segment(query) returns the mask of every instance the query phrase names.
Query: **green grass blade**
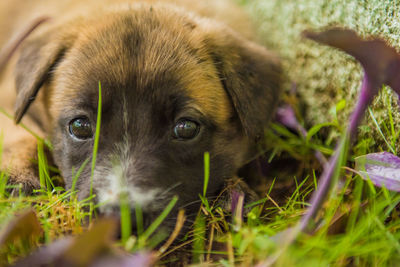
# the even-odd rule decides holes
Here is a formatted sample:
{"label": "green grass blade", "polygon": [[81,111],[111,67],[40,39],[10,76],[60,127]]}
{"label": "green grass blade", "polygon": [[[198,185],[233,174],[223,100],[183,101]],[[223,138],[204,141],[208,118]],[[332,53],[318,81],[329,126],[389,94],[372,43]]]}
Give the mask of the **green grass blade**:
{"label": "green grass blade", "polygon": [[192,259],[194,263],[199,263],[203,261],[204,259],[205,245],[206,239],[205,235],[206,231],[206,220],[205,216],[201,211],[196,218],[194,225],[194,229],[193,231],[194,237],[192,247]]}
{"label": "green grass blade", "polygon": [[143,215],[141,206],[138,204],[135,205],[135,210],[136,224],[138,239],[142,235],[143,231]]}
{"label": "green grass blade", "polygon": [[76,185],[77,181],[81,174],[83,170],[89,162],[90,159],[88,157],[82,164],[76,173],[75,173],[72,181],[71,192],[74,192],[75,190]]}
{"label": "green grass blade", "polygon": [[[98,149],[99,140],[101,124],[102,103],[102,94],[101,83],[99,80],[98,89],[98,107],[97,114],[96,127],[94,143],[93,149],[92,160],[91,170],[90,183],[90,196],[94,195],[93,194],[93,184],[94,172],[95,168]],[[91,202],[90,217],[90,222],[91,220],[93,209],[93,202]]]}
{"label": "green grass blade", "polygon": [[203,197],[205,197],[206,196],[209,179],[210,173],[210,157],[209,152],[205,152],[204,155],[204,178],[203,193]]}
{"label": "green grass blade", "polygon": [[125,244],[130,237],[132,233],[131,216],[131,210],[129,202],[129,196],[127,191],[126,190],[121,192],[120,201],[120,208],[121,216],[120,214],[121,222],[121,233],[122,243]]}
{"label": "green grass blade", "polygon": [[378,131],[382,137],[384,141],[387,145],[391,152],[395,155],[396,155],[396,153],[394,149],[390,143],[388,142],[381,129],[371,109],[372,108],[368,108],[369,113],[374,123],[377,128]]}
{"label": "green grass blade", "polygon": [[39,140],[38,141],[37,146],[38,160],[38,164],[39,174],[41,186],[42,189],[46,190],[49,195],[51,192],[55,187],[55,186],[52,181],[49,172],[49,168],[47,159],[44,150],[44,145],[43,141]]}
{"label": "green grass blade", "polygon": [[39,176],[40,186],[42,190],[46,190],[46,180],[44,168],[44,165],[42,161],[42,153],[41,153],[43,149],[42,144],[43,146],[43,142],[42,142],[38,140],[37,146],[38,156],[38,164]]}
{"label": "green grass blade", "polygon": [[[386,104],[388,108],[388,113],[390,125],[391,132],[392,138],[392,146],[395,147],[395,145],[397,142],[397,136],[395,128],[394,123],[392,112],[392,107],[391,98],[389,94],[388,90],[386,90]],[[397,155],[396,153],[395,155]]]}
{"label": "green grass blade", "polygon": [[177,195],[176,197],[175,195],[163,211],[144,232],[141,236],[140,241],[141,244],[144,244],[145,242],[153,233],[160,225],[164,220],[170,212],[175,205],[178,199]]}

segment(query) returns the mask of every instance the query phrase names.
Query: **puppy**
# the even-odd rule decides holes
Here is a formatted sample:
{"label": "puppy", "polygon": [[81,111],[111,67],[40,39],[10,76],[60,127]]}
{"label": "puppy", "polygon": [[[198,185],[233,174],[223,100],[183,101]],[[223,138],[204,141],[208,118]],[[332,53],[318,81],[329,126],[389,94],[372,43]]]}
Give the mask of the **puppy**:
{"label": "puppy", "polygon": [[[22,121],[39,135],[50,139],[54,148],[50,152],[65,181],[67,189],[71,188],[74,173],[92,155],[99,97],[99,81],[102,88],[102,110],[98,152],[93,178],[93,191],[103,213],[117,212],[120,194],[126,191],[132,208],[138,205],[143,209],[146,224],[159,215],[174,194],[179,197],[175,210],[182,206],[192,212],[198,207],[198,195],[202,193],[204,176],[203,156],[206,151],[210,153],[210,179],[207,191],[208,196],[216,196],[227,180],[235,176],[240,168],[255,154],[258,141],[263,140],[263,132],[274,113],[279,98],[282,73],[278,58],[252,40],[246,17],[237,7],[226,1],[121,1],[96,0],[42,1],[2,0],[0,7],[0,46],[4,46],[11,37],[38,16],[50,16],[51,20],[43,24],[28,37],[3,72],[0,88],[1,107],[13,114],[16,124]],[[27,190],[39,186],[37,171],[32,160],[36,154],[36,138],[0,113],[0,123],[4,141],[2,169],[8,172],[11,183],[22,183]],[[91,185],[91,166],[87,163],[76,183],[80,200],[88,197]]]}

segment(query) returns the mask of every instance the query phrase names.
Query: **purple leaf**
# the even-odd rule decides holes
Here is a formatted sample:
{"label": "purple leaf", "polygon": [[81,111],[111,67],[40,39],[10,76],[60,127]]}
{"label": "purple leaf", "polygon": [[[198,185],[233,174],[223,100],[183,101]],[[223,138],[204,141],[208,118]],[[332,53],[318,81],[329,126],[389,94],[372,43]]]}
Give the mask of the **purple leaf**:
{"label": "purple leaf", "polygon": [[[277,109],[275,117],[276,121],[280,123],[290,129],[298,131],[298,129],[299,131],[301,126],[297,120],[296,116],[294,111],[290,105],[286,105],[282,106]],[[303,131],[301,131],[302,133],[303,135]]]}
{"label": "purple leaf", "polygon": [[[278,108],[275,116],[275,120],[283,125],[288,128],[299,132],[305,139],[307,135],[307,132],[303,126],[299,123],[295,115],[295,113],[293,109],[290,105],[284,105]],[[315,156],[322,166],[324,166],[327,162],[326,158],[324,156],[320,151],[316,150],[315,151]]]}
{"label": "purple leaf", "polygon": [[107,267],[111,266],[122,267],[149,267],[154,265],[154,263],[155,259],[153,254],[149,252],[139,252],[133,255],[110,255],[101,257],[94,262],[94,263],[89,266],[91,267]]}
{"label": "purple leaf", "polygon": [[233,227],[234,231],[239,231],[240,228],[242,224],[243,218],[244,195],[244,193],[236,190],[232,190],[231,195],[232,198],[231,209],[233,221]]}
{"label": "purple leaf", "polygon": [[16,241],[17,240],[30,240],[35,237],[41,236],[42,230],[36,214],[33,210],[29,209],[22,212],[13,219],[4,227],[2,227],[0,234],[0,250],[4,246]]}
{"label": "purple leaf", "polygon": [[113,241],[116,236],[117,228],[117,221],[112,218],[104,218],[97,221],[88,231],[84,233],[80,236],[75,239],[72,245],[65,250],[62,256],[65,259],[78,265],[84,266],[91,262],[96,255],[106,248],[110,247]]}
{"label": "purple leaf", "polygon": [[391,47],[383,40],[379,38],[374,38],[367,40],[361,38],[352,30],[338,28],[334,28],[320,33],[310,32],[307,31],[303,33],[305,37],[323,44],[329,45],[342,50],[357,59],[361,64],[364,70],[365,74],[361,87],[360,95],[349,124],[349,132],[352,138],[355,136],[357,128],[364,115],[365,110],[379,91],[383,84],[389,85],[395,92],[400,93],[400,56],[393,47]]}
{"label": "purple leaf", "polygon": [[74,239],[71,237],[65,237],[67,238],[62,238],[55,241],[49,245],[41,247],[30,255],[25,258],[19,260],[11,266],[14,267],[30,267],[47,266],[51,266],[57,264],[57,266],[63,266],[65,265],[58,260],[65,250],[65,249],[73,244]]}
{"label": "purple leaf", "polygon": [[354,57],[360,62],[364,69],[364,77],[361,86],[359,97],[349,122],[346,132],[342,137],[340,144],[324,169],[318,189],[313,195],[311,202],[311,206],[307,211],[301,221],[299,229],[303,231],[307,229],[311,221],[316,215],[333,184],[332,182],[333,178],[338,176],[338,168],[347,155],[347,145],[349,140],[353,140],[357,133],[357,129],[363,117],[368,106],[379,91],[383,84],[387,84],[398,93],[400,92],[400,56],[395,49],[386,44],[383,40],[376,38],[369,40],[361,39],[354,31],[345,29],[334,28],[320,33],[308,32],[304,32],[304,36],[315,41],[335,47],[340,49]]}
{"label": "purple leaf", "polygon": [[360,156],[355,159],[356,164],[355,168],[363,179],[367,180],[370,179],[374,185],[380,187],[384,186],[388,189],[394,191],[400,192],[400,158],[388,152],[382,152],[380,153],[374,153]]}
{"label": "purple leaf", "polygon": [[65,238],[59,239],[47,246],[41,248],[28,257],[17,262],[13,267],[30,267],[55,266],[62,267],[66,266],[71,267],[87,266],[94,267],[102,267],[115,266],[122,267],[135,266],[148,267],[153,266],[155,259],[154,255],[149,252],[139,252],[135,254],[128,254],[122,251],[118,251],[115,249],[107,251],[107,250],[92,258],[91,261],[84,265],[74,262],[69,261],[68,259],[62,256],[64,253],[65,249],[73,245],[74,241],[74,237],[67,237]]}
{"label": "purple leaf", "polygon": [[352,30],[338,28],[335,28],[319,33],[305,31],[304,35],[308,38],[323,44],[329,45],[340,49],[357,59],[363,67],[367,76],[371,83],[377,86],[371,94],[374,95],[379,91],[381,84],[387,84],[398,93],[400,93],[400,65],[400,56],[393,47],[390,47],[384,40],[375,37],[369,40],[362,39]]}
{"label": "purple leaf", "polygon": [[[233,216],[238,210],[241,213],[243,204],[243,203],[244,202],[240,203],[240,198],[243,198],[244,196],[243,192],[240,192],[234,189],[231,192],[231,200],[232,198],[231,205],[231,212]],[[242,215],[242,214],[239,214],[240,218]]]}
{"label": "purple leaf", "polygon": [[118,225],[116,220],[109,218],[104,218],[97,221],[90,229],[79,236],[60,239],[49,245],[39,249],[26,258],[19,261],[13,266],[20,267],[28,266],[32,267],[43,266],[88,266],[96,260],[99,256],[108,255],[113,240],[116,235],[117,225]]}

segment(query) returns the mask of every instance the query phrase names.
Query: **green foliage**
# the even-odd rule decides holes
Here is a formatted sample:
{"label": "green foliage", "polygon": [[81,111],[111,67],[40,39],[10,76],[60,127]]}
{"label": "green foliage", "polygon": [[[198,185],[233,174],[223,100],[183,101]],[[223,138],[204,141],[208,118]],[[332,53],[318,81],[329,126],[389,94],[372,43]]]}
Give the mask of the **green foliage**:
{"label": "green foliage", "polygon": [[[93,184],[94,172],[95,168],[98,149],[99,140],[100,136],[101,121],[102,109],[102,96],[101,83],[99,80],[98,87],[98,103],[97,114],[96,125],[94,143],[93,147],[92,160],[91,168],[90,185],[90,197],[93,197]],[[91,222],[92,218],[92,214],[94,211],[94,204],[92,200],[90,203],[90,217],[89,219]],[[126,220],[122,220],[126,223],[129,222]],[[124,230],[127,227],[123,227]]]}

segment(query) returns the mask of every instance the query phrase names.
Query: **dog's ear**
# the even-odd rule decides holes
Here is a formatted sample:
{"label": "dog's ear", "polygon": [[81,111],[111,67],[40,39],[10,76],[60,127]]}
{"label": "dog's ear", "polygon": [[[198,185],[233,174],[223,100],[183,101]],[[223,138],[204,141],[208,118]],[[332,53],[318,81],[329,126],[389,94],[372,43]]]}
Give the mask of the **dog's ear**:
{"label": "dog's ear", "polygon": [[71,39],[65,39],[57,35],[53,29],[52,31],[46,32],[26,41],[21,48],[20,55],[15,68],[15,81],[17,93],[15,107],[14,120],[18,124],[35,98],[39,90],[48,78],[52,70],[61,59],[71,44]]}
{"label": "dog's ear", "polygon": [[223,29],[216,31],[210,31],[205,40],[207,46],[219,73],[221,81],[227,92],[230,97],[245,134],[252,140],[257,141],[263,136],[265,127],[267,126],[273,115],[278,103],[281,91],[282,73],[280,62],[278,58],[263,47],[255,43],[245,39],[229,29]]}

